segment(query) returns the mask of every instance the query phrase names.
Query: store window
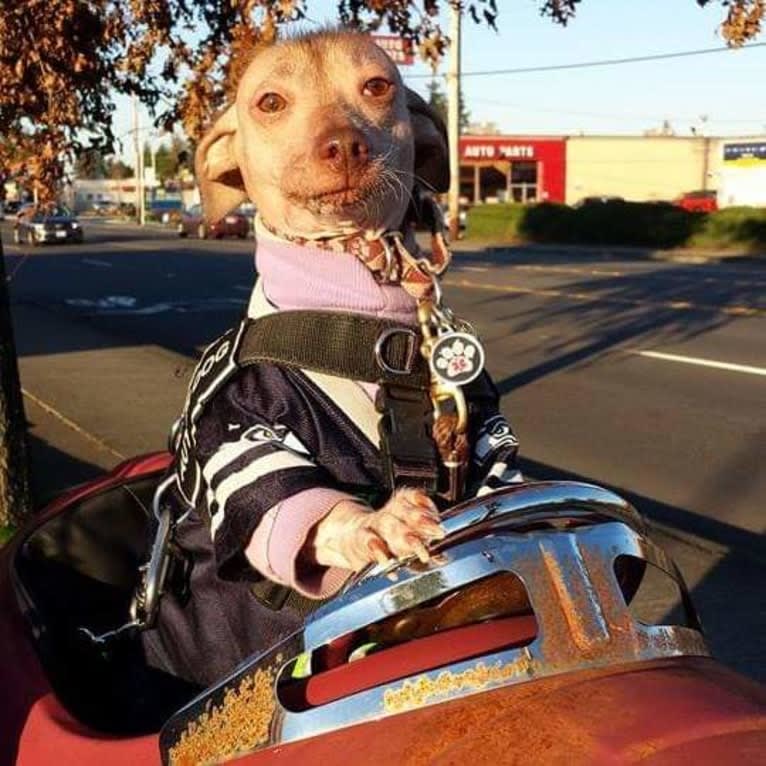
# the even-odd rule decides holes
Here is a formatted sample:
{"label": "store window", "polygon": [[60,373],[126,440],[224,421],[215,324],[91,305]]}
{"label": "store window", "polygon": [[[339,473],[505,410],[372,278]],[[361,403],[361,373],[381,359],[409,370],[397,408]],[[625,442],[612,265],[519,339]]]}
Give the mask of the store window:
{"label": "store window", "polygon": [[460,194],[476,203],[512,202],[525,204],[536,202],[540,197],[540,182],[539,171],[540,163],[535,161],[502,162],[462,165],[460,169]]}

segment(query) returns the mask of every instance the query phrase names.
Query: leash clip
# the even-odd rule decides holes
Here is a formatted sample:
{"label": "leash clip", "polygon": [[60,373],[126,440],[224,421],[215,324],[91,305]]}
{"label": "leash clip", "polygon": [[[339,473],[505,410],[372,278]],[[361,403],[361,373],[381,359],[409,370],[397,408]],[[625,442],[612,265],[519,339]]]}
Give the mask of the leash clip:
{"label": "leash clip", "polygon": [[154,624],[165,587],[173,557],[171,546],[172,537],[175,527],[175,522],[171,508],[162,502],[164,495],[176,480],[175,474],[164,480],[158,487],[153,497],[152,510],[158,525],[148,562],[139,568],[141,578],[130,606],[130,614],[133,624],[140,629],[146,629]]}

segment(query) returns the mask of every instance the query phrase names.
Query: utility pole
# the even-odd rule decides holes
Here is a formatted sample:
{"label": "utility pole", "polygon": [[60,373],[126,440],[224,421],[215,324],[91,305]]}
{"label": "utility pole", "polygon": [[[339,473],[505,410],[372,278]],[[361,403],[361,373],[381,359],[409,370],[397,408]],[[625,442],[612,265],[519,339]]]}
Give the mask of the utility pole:
{"label": "utility pole", "polygon": [[20,524],[31,509],[26,446],[26,423],[17,362],[2,246],[0,241],[0,544],[2,540],[2,529]]}
{"label": "utility pole", "polygon": [[138,222],[142,227],[145,223],[145,202],[144,179],[144,169],[143,150],[140,139],[140,125],[138,105],[138,100],[135,92],[132,96],[132,116],[134,139],[134,157],[136,196],[137,194],[136,206]]}
{"label": "utility pole", "polygon": [[710,161],[711,139],[706,135],[703,138],[703,159],[702,182],[701,190],[709,191]]}
{"label": "utility pole", "polygon": [[448,198],[448,203],[450,226],[450,240],[457,241],[459,234],[460,160],[459,142],[460,136],[460,89],[461,53],[460,49],[461,37],[461,19],[462,11],[461,2],[453,0],[450,3],[450,58],[447,79],[449,157],[450,167],[450,186]]}

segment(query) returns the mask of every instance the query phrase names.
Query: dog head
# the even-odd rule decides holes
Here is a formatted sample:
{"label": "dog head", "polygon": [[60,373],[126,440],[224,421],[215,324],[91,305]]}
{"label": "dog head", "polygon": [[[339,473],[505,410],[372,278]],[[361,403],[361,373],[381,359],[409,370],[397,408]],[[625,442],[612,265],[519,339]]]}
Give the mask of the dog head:
{"label": "dog head", "polygon": [[446,191],[449,184],[447,137],[443,122],[421,97],[404,87],[399,72],[388,56],[367,35],[345,31],[323,31],[281,41],[256,52],[240,79],[235,102],[219,116],[196,150],[196,171],[206,218],[215,221],[249,197],[265,221],[275,229],[293,236],[310,236],[337,230],[393,229],[400,225],[407,209],[414,180],[436,191]]}

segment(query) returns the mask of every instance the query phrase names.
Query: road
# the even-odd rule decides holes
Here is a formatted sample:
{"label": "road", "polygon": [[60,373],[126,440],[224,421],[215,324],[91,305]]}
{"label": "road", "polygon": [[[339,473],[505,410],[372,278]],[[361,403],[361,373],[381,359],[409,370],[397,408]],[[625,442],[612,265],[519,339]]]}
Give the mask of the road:
{"label": "road", "polygon": [[[487,346],[489,366],[503,396],[503,407],[521,440],[525,471],[534,478],[571,477],[615,487],[656,523],[660,537],[678,559],[700,605],[716,652],[731,664],[763,678],[766,652],[760,639],[766,627],[762,589],[766,551],[763,542],[766,496],[766,273],[765,263],[697,264],[643,260],[593,253],[520,249],[458,252],[445,284],[449,303],[473,322]],[[61,429],[77,427],[112,460],[135,449],[161,446],[161,437],[183,394],[184,378],[198,349],[231,324],[245,307],[254,276],[253,242],[181,240],[165,229],[139,230],[134,226],[86,223],[84,246],[11,247],[8,224],[3,230],[27,406],[56,413]],[[112,431],[99,414],[109,408],[123,375],[133,376],[132,390],[143,411]],[[178,375],[152,388],[151,370],[161,357],[172,358]]]}

